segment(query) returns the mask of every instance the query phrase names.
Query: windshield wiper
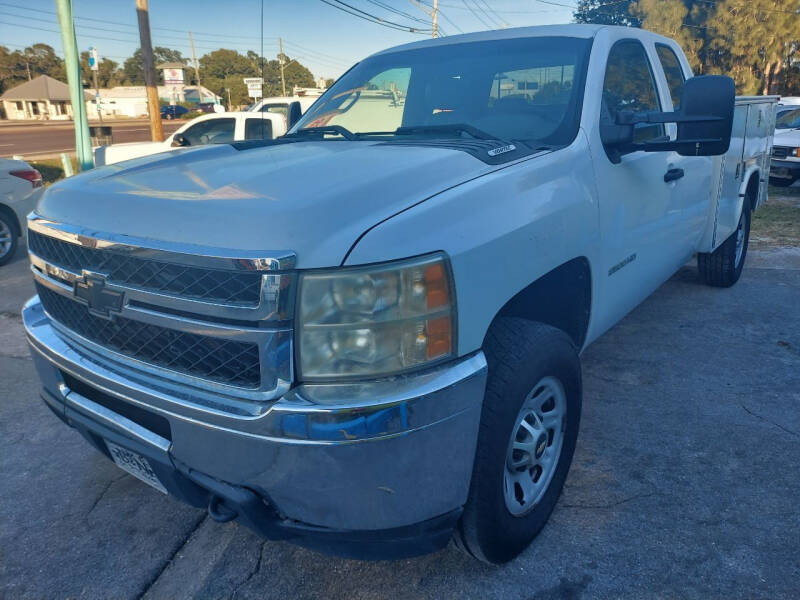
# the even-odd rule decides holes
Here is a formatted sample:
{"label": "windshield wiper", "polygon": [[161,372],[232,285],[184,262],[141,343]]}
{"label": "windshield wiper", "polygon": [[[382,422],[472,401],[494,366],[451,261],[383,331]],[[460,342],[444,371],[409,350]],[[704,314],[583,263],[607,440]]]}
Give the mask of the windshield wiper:
{"label": "windshield wiper", "polygon": [[427,125],[400,127],[394,131],[394,135],[411,135],[419,133],[423,134],[428,133],[434,134],[441,133],[464,133],[476,139],[491,140],[496,140],[499,138],[465,123],[458,123],[456,124]]}
{"label": "windshield wiper", "polygon": [[359,138],[354,133],[344,127],[337,125],[327,125],[329,126],[309,127],[300,129],[291,133],[285,134],[282,138],[296,138],[314,135],[335,134],[339,135],[347,140],[355,140]]}

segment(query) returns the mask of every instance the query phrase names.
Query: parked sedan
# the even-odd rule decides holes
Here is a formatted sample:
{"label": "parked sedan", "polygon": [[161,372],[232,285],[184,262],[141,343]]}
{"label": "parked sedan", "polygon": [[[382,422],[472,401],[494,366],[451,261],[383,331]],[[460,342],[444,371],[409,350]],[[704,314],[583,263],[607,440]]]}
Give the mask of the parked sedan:
{"label": "parked sedan", "polygon": [[282,135],[287,131],[285,120],[281,115],[268,113],[234,112],[215,114],[205,114],[189,121],[162,142],[136,142],[97,147],[94,152],[96,166],[110,165],[122,161],[167,151],[177,148],[214,144],[224,144],[238,141],[272,139]]}
{"label": "parked sedan", "polygon": [[26,217],[34,209],[43,190],[42,175],[25,161],[0,158],[0,266],[4,265],[13,258],[21,236],[25,234]]}
{"label": "parked sedan", "polygon": [[171,119],[180,118],[184,114],[188,113],[189,111],[187,108],[179,105],[166,105],[161,107],[160,112],[161,118],[171,120]]}

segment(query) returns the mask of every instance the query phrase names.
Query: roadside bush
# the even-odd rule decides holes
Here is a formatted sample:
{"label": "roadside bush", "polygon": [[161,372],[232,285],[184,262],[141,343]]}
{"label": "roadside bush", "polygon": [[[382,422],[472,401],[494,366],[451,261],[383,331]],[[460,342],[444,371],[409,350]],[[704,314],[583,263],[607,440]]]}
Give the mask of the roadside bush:
{"label": "roadside bush", "polygon": [[41,173],[44,184],[51,184],[63,178],[64,176],[64,171],[59,162],[55,161],[31,161],[30,164]]}

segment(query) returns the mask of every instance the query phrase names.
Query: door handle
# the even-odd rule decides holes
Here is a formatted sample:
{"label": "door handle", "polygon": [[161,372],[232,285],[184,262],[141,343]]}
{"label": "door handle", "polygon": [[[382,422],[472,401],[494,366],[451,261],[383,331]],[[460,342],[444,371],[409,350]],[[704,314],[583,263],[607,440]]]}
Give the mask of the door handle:
{"label": "door handle", "polygon": [[663,178],[665,183],[677,180],[683,177],[685,173],[683,169],[679,168],[672,168],[665,173]]}

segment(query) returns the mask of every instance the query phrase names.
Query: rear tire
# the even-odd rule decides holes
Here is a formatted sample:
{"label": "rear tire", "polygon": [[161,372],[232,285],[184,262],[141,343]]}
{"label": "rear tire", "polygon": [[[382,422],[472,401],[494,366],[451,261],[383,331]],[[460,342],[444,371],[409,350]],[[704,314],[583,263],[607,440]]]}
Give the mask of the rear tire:
{"label": "rear tire", "polygon": [[0,211],[0,266],[4,265],[12,260],[15,254],[18,244],[19,238],[19,234],[17,230],[16,225],[5,212]]}
{"label": "rear tire", "polygon": [[730,287],[737,282],[741,274],[746,257],[749,241],[750,225],[751,221],[750,198],[746,196],[737,228],[713,253],[698,253],[697,259],[699,272],[702,280],[708,285],[716,287]]}
{"label": "rear tire", "polygon": [[582,390],[580,363],[577,351],[570,337],[562,331],[546,325],[517,318],[500,318],[492,324],[484,345],[489,373],[481,417],[476,454],[468,500],[454,536],[456,547],[484,562],[498,564],[512,560],[524,550],[545,525],[559,497],[572,460],[579,428]]}

